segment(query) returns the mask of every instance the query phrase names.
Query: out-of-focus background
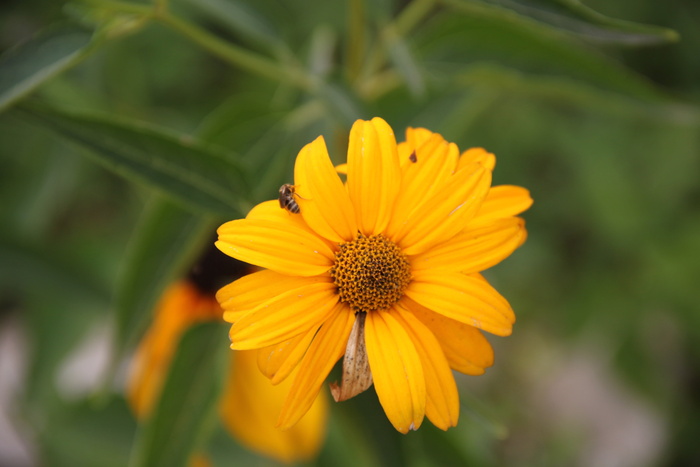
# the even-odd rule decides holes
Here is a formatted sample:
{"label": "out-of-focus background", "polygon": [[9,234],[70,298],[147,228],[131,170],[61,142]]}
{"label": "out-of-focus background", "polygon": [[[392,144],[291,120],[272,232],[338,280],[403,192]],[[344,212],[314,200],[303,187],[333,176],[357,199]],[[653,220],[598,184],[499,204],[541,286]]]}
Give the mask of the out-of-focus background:
{"label": "out-of-focus background", "polygon": [[[700,315],[697,284],[700,273],[700,3],[693,0],[585,0],[296,1],[270,0],[73,1],[13,0],[0,4],[0,270],[0,466],[123,466],[148,442],[124,402],[123,387],[128,358],[150,320],[152,307],[166,285],[184,272],[219,222],[241,216],[256,202],[276,197],[277,187],[292,180],[293,160],[301,146],[323,133],[335,162],[344,160],[348,128],[356,118],[386,118],[401,139],[405,126],[424,126],[465,148],[481,145],[498,156],[494,183],[527,186],[536,202],[525,216],[530,237],[521,250],[486,274],[511,303],[519,318],[512,337],[492,339],[497,363],[481,377],[458,376],[462,405],[460,425],[444,433],[426,423],[418,432],[400,436],[387,422],[372,391],[332,407],[327,440],[313,465],[700,466]],[[238,446],[220,427],[201,422],[191,428],[216,465],[277,465]]]}

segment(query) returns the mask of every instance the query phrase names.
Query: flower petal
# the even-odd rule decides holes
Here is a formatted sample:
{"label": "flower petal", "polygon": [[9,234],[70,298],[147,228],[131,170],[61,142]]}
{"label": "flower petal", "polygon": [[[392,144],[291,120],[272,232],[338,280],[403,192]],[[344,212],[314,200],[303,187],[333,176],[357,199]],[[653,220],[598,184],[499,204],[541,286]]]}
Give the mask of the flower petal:
{"label": "flower petal", "polygon": [[246,217],[246,219],[263,219],[290,223],[299,228],[308,232],[313,235],[317,234],[307,225],[302,216],[297,214],[293,214],[280,207],[278,200],[270,200],[258,204],[250,211]]}
{"label": "flower petal", "polygon": [[286,341],[263,348],[258,351],[258,367],[263,374],[269,378],[272,384],[277,384],[286,379],[299,362],[304,355],[319,328],[314,326],[307,332]]}
{"label": "flower petal", "polygon": [[421,253],[436,244],[446,241],[463,229],[469,220],[477,211],[490,186],[492,173],[479,164],[474,164],[459,171],[450,177],[446,183],[431,197],[417,207],[405,222],[390,238],[401,246],[405,254],[410,255]]}
{"label": "flower petal", "polygon": [[256,351],[233,352],[227,379],[220,406],[220,415],[225,427],[235,436],[236,440],[248,448],[285,463],[292,463],[311,460],[318,452],[325,436],[328,407],[327,397],[316,398],[307,414],[297,425],[286,431],[281,431],[274,426],[287,392],[290,388],[291,378],[276,387],[256,369]]}
{"label": "flower petal", "polygon": [[443,430],[456,426],[459,418],[459,397],[454,377],[449,364],[443,352],[441,345],[435,335],[409,311],[396,307],[396,316],[410,336],[418,353],[425,376],[427,397],[426,402],[426,415],[434,425]]}
{"label": "flower petal", "polygon": [[420,274],[416,273],[414,279],[409,285],[405,293],[409,298],[430,309],[445,316],[500,336],[510,335],[515,318],[512,309],[505,299],[483,279],[476,275],[469,275],[458,273],[450,273],[425,271]]}
{"label": "flower petal", "polygon": [[312,276],[321,274],[327,271],[333,265],[334,254],[330,247],[318,237],[296,226],[292,223],[265,219],[243,219],[227,222],[218,229],[219,239],[215,244],[222,252],[239,260],[278,272],[282,274],[301,276]]}
{"label": "flower petal", "polygon": [[527,189],[518,186],[506,185],[500,185],[491,188],[485,198],[477,214],[473,220],[473,223],[479,223],[494,219],[517,215],[528,209],[532,205],[533,201]]}
{"label": "flower petal", "polygon": [[497,264],[511,254],[522,242],[522,237],[525,236],[524,222],[521,218],[509,217],[503,219],[499,219],[485,226],[465,230],[447,241],[411,258],[410,262],[413,271],[431,271],[460,272],[470,273],[482,271]]}
{"label": "flower petal", "polygon": [[465,151],[460,157],[457,168],[459,169],[467,166],[473,163],[480,163],[489,170],[493,171],[495,167],[496,159],[494,154],[488,152],[482,148],[479,147],[475,148],[471,148]]}
{"label": "flower petal", "polygon": [[330,160],[323,137],[318,137],[315,141],[305,146],[300,152],[296,160],[295,169],[295,190],[298,196],[296,198],[301,210],[301,214],[306,222],[315,232],[329,240],[336,242],[351,241],[357,233],[357,225],[355,219],[355,212],[347,192],[335,169]]}
{"label": "flower petal", "polygon": [[462,373],[472,375],[482,375],[486,368],[492,366],[494,361],[494,352],[489,342],[477,328],[446,317],[427,308],[404,296],[401,303],[408,309],[422,322],[426,325],[435,336],[440,344],[451,368]]}
{"label": "flower petal", "polygon": [[356,211],[358,228],[364,235],[369,236],[381,233],[385,228],[391,216],[394,203],[400,187],[400,174],[396,143],[393,132],[387,123],[378,117],[369,121],[357,120],[350,131],[348,154],[348,166],[347,185],[349,194]]}
{"label": "flower petal", "polygon": [[244,350],[264,347],[287,340],[306,332],[326,320],[329,314],[336,304],[338,299],[333,283],[320,282],[307,285],[282,293],[242,316],[231,328],[229,335],[232,341],[231,346],[234,350]]}
{"label": "flower petal", "polygon": [[347,341],[355,319],[354,313],[344,304],[338,303],[329,317],[323,324],[316,335],[309,348],[299,365],[290,390],[283,405],[277,424],[280,429],[284,430],[294,425],[306,413],[316,397],[324,381],[335,364],[344,353]]}
{"label": "flower petal", "polygon": [[322,282],[332,282],[331,276],[299,277],[289,276],[268,270],[262,270],[245,276],[219,289],[216,295],[216,299],[224,310],[224,320],[232,323],[236,321],[233,317],[249,311],[274,297],[287,291],[306,285]]}
{"label": "flower petal", "polygon": [[394,210],[385,234],[391,238],[407,221],[413,211],[425,200],[431,197],[452,175],[458,156],[458,150],[455,144],[447,143],[438,133],[433,135],[414,151],[415,162],[403,167],[400,194],[396,200]]}
{"label": "flower petal", "polygon": [[425,375],[420,358],[410,336],[398,319],[394,315],[394,311],[368,312],[365,323],[365,336],[367,352],[375,387],[380,403],[393,426],[402,433],[419,428],[425,415],[426,397],[426,384]]}

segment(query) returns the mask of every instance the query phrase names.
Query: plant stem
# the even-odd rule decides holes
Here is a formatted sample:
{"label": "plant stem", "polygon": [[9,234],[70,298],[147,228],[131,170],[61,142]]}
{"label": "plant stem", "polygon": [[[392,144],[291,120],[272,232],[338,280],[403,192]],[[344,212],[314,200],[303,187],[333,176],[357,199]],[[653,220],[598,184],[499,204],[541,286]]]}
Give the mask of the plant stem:
{"label": "plant stem", "polygon": [[350,0],[348,7],[348,34],[346,48],[345,70],[348,82],[353,83],[359,76],[362,66],[362,61],[365,54],[366,42],[366,16],[364,0]]}
{"label": "plant stem", "polygon": [[101,8],[123,13],[135,14],[147,17],[152,17],[154,13],[153,7],[145,5],[115,0],[81,0],[84,2],[95,6]]}
{"label": "plant stem", "polygon": [[413,0],[409,5],[402,10],[394,20],[384,25],[381,30],[379,36],[382,42],[382,46],[375,46],[368,58],[365,64],[365,69],[362,75],[365,78],[355,87],[362,95],[368,84],[377,85],[377,74],[382,74],[382,69],[386,62],[387,58],[386,50],[388,46],[387,39],[397,40],[401,37],[408,35],[434,8],[437,0]]}
{"label": "plant stem", "polygon": [[312,85],[311,80],[301,72],[284,68],[273,61],[223,40],[200,28],[188,22],[175,17],[166,12],[155,17],[160,21],[183,35],[206,50],[230,63],[262,76],[288,83],[308,91]]}
{"label": "plant stem", "polygon": [[86,2],[100,8],[122,13],[139,15],[145,19],[154,19],[179,33],[206,50],[233,65],[262,76],[289,84],[306,91],[311,91],[314,87],[313,79],[298,68],[286,68],[268,58],[228,42],[189,22],[176,17],[167,11],[167,0],[156,0],[153,6],[135,4],[118,0],[82,0]]}

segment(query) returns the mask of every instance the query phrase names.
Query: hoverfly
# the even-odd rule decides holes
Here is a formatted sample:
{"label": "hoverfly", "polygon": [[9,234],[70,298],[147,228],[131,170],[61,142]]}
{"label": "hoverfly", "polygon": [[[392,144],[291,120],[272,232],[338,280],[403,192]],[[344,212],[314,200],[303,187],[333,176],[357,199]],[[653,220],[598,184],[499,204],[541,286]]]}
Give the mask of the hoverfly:
{"label": "hoverfly", "polygon": [[279,192],[279,196],[278,200],[281,208],[291,213],[296,214],[300,213],[300,208],[294,197],[296,194],[294,185],[289,184],[285,184],[280,187]]}

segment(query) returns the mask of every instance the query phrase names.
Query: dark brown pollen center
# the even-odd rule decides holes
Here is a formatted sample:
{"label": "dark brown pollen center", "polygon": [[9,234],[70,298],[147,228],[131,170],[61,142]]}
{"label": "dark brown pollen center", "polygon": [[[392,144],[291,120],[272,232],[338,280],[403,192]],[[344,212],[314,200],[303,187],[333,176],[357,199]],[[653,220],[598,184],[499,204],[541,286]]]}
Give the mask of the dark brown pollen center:
{"label": "dark brown pollen center", "polygon": [[341,302],[345,302],[356,312],[367,312],[386,309],[400,300],[406,287],[410,283],[411,277],[410,265],[406,257],[397,245],[380,234],[369,237],[359,234],[357,238],[353,241],[340,244],[340,250],[335,253],[335,264],[330,272],[339,293]]}

